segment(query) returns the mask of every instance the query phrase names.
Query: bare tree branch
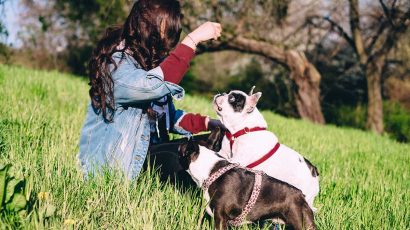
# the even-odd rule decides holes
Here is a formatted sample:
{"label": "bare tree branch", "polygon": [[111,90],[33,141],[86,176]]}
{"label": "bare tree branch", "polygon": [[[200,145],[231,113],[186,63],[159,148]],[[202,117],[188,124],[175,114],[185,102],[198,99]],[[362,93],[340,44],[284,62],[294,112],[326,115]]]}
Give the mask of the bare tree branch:
{"label": "bare tree branch", "polygon": [[347,32],[345,32],[343,28],[338,24],[334,21],[328,17],[324,17],[323,19],[331,24],[331,27],[335,29],[336,31],[337,32],[350,44],[353,49],[356,49],[356,46],[353,40],[349,35]]}
{"label": "bare tree branch", "polygon": [[234,37],[233,37],[227,41],[221,42],[216,41],[204,45],[200,45],[196,53],[201,54],[205,52],[215,52],[225,50],[231,50],[249,53],[263,56],[268,58],[273,61],[277,62],[286,68],[288,66],[286,58],[286,51],[276,46],[266,42],[248,38],[239,35]]}
{"label": "bare tree branch", "polygon": [[383,21],[380,25],[377,31],[371,39],[371,40],[367,49],[369,53],[370,51],[371,53],[371,49],[372,51],[376,43],[383,33],[383,32],[387,27],[387,22]]}
{"label": "bare tree branch", "polygon": [[394,25],[391,15],[391,10],[388,9],[388,8],[383,1],[384,0],[379,0],[381,6],[383,10],[384,14],[388,20],[392,27],[393,25],[394,27]]}
{"label": "bare tree branch", "polygon": [[330,18],[331,17],[325,16],[324,17],[318,16],[314,16],[309,18],[307,23],[316,27],[317,28],[321,28],[319,24],[315,23],[314,20],[317,19],[321,21],[322,22],[328,22],[330,25],[330,30],[335,32],[339,34],[342,38],[344,38],[353,49],[356,49],[355,44],[351,36],[344,30],[342,26],[341,26]]}
{"label": "bare tree branch", "polygon": [[362,37],[360,29],[360,25],[359,10],[358,0],[349,0],[349,5],[350,13],[349,11],[350,17],[350,25],[356,52],[359,57],[360,64],[364,65],[367,61],[367,55],[364,47],[364,43]]}

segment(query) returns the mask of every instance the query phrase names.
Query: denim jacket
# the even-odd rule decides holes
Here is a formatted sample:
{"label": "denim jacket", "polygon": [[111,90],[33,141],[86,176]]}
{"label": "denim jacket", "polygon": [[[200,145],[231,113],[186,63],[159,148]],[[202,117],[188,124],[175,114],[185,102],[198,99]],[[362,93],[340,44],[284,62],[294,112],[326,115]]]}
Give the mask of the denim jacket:
{"label": "denim jacket", "polygon": [[[112,123],[107,122],[103,119],[102,114],[97,112],[90,103],[82,130],[80,139],[78,159],[85,176],[96,173],[103,168],[122,170],[128,178],[133,179],[138,175],[143,165],[148,149],[150,142],[150,122],[148,116],[143,110],[141,105],[155,101],[169,95],[176,99],[181,99],[184,95],[184,89],[177,85],[169,82],[164,81],[164,77],[160,67],[147,71],[143,70],[135,60],[129,54],[117,52],[112,56],[117,65],[116,69],[111,65],[111,76],[114,82],[114,90],[115,110]],[[172,123],[176,123],[183,116],[184,112],[180,110],[176,110],[171,102]],[[179,127],[175,126],[175,131],[184,134],[189,134],[188,132]]]}

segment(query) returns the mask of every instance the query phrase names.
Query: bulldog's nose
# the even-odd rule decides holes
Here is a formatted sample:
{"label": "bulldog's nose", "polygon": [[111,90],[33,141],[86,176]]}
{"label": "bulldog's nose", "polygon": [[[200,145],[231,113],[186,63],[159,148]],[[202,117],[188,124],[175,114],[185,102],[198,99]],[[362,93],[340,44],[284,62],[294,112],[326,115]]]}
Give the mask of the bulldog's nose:
{"label": "bulldog's nose", "polygon": [[215,95],[214,98],[215,99],[221,96],[225,96],[227,94],[225,93],[221,93],[223,94],[219,93]]}

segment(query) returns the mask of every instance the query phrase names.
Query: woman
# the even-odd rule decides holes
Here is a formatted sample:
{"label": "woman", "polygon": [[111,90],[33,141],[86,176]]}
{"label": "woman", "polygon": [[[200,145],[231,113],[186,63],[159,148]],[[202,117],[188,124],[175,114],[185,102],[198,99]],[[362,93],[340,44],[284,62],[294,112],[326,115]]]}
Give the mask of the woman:
{"label": "woman", "polygon": [[[205,116],[186,113],[181,110],[176,110],[172,102],[172,98],[183,98],[184,90],[178,84],[187,70],[198,43],[212,39],[217,39],[221,33],[221,27],[219,23],[206,22],[186,36],[177,46],[181,31],[181,21],[182,17],[180,3],[176,0],[139,0],[134,5],[126,21],[123,26],[108,29],[105,35],[99,42],[93,54],[89,64],[89,75],[91,88],[89,92],[91,100],[81,134],[79,160],[85,175],[99,171],[103,168],[120,169],[130,179],[135,178],[139,173],[142,167],[150,145],[164,142],[168,140],[168,131],[186,135],[207,130],[213,124],[218,125],[218,121],[214,121]],[[169,51],[176,47],[168,56]]]}

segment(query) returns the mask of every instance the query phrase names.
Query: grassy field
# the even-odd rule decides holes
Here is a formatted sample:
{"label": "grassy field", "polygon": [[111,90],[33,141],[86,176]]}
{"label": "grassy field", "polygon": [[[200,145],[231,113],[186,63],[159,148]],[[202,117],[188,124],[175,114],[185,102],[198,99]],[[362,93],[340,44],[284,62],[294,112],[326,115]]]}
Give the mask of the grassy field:
{"label": "grassy field", "polygon": [[[8,228],[41,229],[45,228],[60,229],[106,228],[145,229],[212,229],[213,224],[204,212],[205,203],[197,190],[182,192],[169,184],[161,184],[156,173],[145,172],[134,182],[127,181],[117,175],[105,175],[85,182],[76,164],[77,145],[88,99],[88,86],[86,80],[56,72],[44,72],[0,65],[0,163],[12,163],[17,169],[31,171],[33,182],[32,197],[36,198],[38,194],[49,194],[26,219],[10,213],[3,213],[0,218],[0,228]],[[321,175],[321,193],[314,203],[319,210],[315,217],[319,229],[410,229],[410,145],[399,144],[385,137],[381,137],[359,130],[316,125],[304,121],[284,118],[269,112],[264,112],[270,129],[274,131],[283,143],[297,150],[319,167]],[[176,105],[188,111],[199,112],[213,116],[209,101],[201,98],[188,96]],[[47,203],[53,204],[56,208],[56,213],[47,219],[41,214],[42,206]],[[249,225],[240,229],[257,229],[261,227]]]}

